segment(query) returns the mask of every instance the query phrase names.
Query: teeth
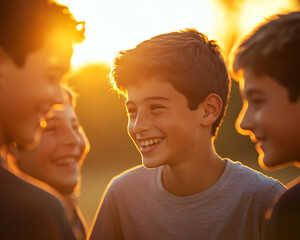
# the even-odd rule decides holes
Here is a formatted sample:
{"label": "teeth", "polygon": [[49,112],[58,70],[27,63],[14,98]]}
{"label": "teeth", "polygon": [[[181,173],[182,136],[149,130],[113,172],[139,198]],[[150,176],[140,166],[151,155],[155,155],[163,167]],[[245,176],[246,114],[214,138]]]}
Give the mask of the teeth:
{"label": "teeth", "polygon": [[69,164],[77,162],[75,161],[77,160],[73,157],[69,157],[71,158],[66,158],[57,160],[56,163],[59,164],[63,165],[64,164]]}
{"label": "teeth", "polygon": [[141,141],[141,146],[146,146],[146,147],[150,145],[156,144],[162,141],[162,138],[155,138],[153,139]]}

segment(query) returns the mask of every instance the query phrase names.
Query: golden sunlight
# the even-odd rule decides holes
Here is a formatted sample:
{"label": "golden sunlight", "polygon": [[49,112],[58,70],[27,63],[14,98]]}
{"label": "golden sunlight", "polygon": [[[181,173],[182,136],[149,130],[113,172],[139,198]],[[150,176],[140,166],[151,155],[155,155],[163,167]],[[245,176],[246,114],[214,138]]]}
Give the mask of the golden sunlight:
{"label": "golden sunlight", "polygon": [[87,0],[83,1],[79,0],[58,0],[57,2],[68,6],[77,20],[86,22],[85,26],[86,30],[86,40],[81,44],[75,46],[72,62],[73,67],[77,67],[95,62],[104,62],[111,65],[118,51],[132,48],[142,41],[159,34],[186,28],[195,28],[199,31],[207,34],[209,39],[215,39],[222,46],[226,55],[232,46],[232,42],[249,32],[253,27],[267,17],[284,9],[293,10],[292,0],[288,1],[284,0],[251,0],[240,1],[237,8],[231,9],[231,2],[224,0],[188,0],[184,1],[178,0],[169,1],[165,0],[154,0],[150,1],[132,0],[105,0],[99,1]]}

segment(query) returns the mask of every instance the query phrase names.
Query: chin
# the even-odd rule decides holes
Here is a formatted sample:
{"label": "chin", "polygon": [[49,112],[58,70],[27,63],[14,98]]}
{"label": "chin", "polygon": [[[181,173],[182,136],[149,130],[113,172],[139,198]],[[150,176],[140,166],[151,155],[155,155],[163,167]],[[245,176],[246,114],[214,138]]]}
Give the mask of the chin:
{"label": "chin", "polygon": [[79,181],[76,179],[77,180],[64,181],[56,184],[56,186],[54,188],[59,192],[63,194],[66,194],[73,193],[78,185],[79,185]]}
{"label": "chin", "polygon": [[143,157],[142,161],[145,168],[155,168],[160,166],[160,165],[156,163],[153,159],[148,159]]}
{"label": "chin", "polygon": [[268,156],[268,154],[262,155],[264,154],[260,154],[259,157],[259,163],[260,167],[268,171],[272,171],[284,168],[285,167],[289,164],[288,163],[281,161],[280,160],[280,159],[273,156]]}

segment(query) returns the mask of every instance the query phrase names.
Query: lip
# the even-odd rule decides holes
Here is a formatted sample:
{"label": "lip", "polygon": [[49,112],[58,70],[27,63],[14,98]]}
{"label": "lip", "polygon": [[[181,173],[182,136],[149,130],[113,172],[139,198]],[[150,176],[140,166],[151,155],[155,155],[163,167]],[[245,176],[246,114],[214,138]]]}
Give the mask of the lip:
{"label": "lip", "polygon": [[259,138],[256,138],[255,144],[256,142],[256,147],[257,147],[264,151],[265,142],[265,138],[257,137]]}

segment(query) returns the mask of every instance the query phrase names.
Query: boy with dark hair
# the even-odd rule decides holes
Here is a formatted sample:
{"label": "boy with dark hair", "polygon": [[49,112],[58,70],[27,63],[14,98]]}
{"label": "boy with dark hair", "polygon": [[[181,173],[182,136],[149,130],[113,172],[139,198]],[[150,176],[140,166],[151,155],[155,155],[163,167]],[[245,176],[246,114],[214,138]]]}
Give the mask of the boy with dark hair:
{"label": "boy with dark hair", "polygon": [[20,179],[5,169],[8,146],[13,143],[31,144],[36,138],[37,130],[53,104],[62,104],[63,100],[60,83],[63,76],[69,69],[73,43],[80,42],[84,37],[84,27],[77,31],[78,23],[69,12],[68,8],[43,0],[12,0],[0,2],[0,28],[1,32],[0,39],[0,151],[1,155],[0,162],[0,239],[47,239],[75,239],[62,205],[56,197]]}
{"label": "boy with dark hair", "polygon": [[[226,67],[216,43],[194,29],[187,30],[159,35],[143,42],[133,49],[120,52],[111,73],[111,77],[116,88],[127,97],[126,106],[128,114],[128,132],[142,156],[143,165],[127,171],[112,180],[101,202],[98,215],[91,234],[91,239],[238,239],[259,239],[263,216],[270,201],[283,188],[281,184],[236,162],[219,157],[214,149],[213,141],[226,109],[230,84]],[[213,227],[210,232],[208,226]]]}
{"label": "boy with dark hair", "polygon": [[[288,165],[300,166],[300,143],[299,139],[300,131],[300,80],[299,76],[300,54],[300,12],[293,12],[288,14],[283,14],[274,16],[264,23],[259,26],[246,38],[240,43],[235,53],[233,65],[233,72],[239,76],[244,76],[239,81],[241,92],[244,99],[244,105],[237,122],[238,129],[241,133],[250,135],[252,141],[256,143],[256,148],[259,154],[259,162],[261,167],[270,170],[284,167]],[[300,239],[300,184],[298,183],[282,195],[274,207],[272,216],[270,219],[271,213],[266,216],[268,221],[267,228],[267,239]]]}

